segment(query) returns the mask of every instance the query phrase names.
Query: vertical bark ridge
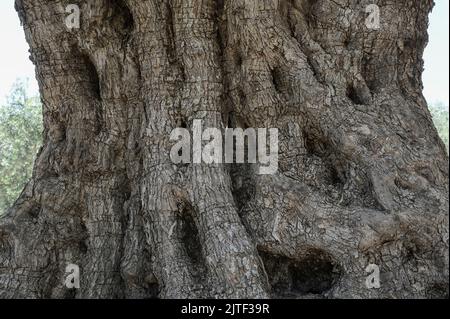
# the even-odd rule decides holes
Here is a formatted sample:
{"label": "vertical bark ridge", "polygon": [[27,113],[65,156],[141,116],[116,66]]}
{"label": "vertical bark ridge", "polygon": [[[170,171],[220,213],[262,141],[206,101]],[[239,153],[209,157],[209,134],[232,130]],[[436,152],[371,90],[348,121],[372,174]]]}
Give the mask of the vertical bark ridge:
{"label": "vertical bark ridge", "polygon": [[[211,283],[215,290],[213,294],[220,297],[262,297],[266,296],[265,280],[257,253],[240,220],[233,202],[230,180],[223,165],[194,165],[192,167],[192,202],[196,211],[194,217],[199,233]],[[182,109],[186,115],[186,119],[190,122],[196,119],[201,119],[205,128],[213,127],[223,129],[222,117],[223,107],[223,84],[220,54],[220,47],[217,36],[218,31],[216,6],[215,1],[174,1],[176,47],[183,65],[186,83],[182,92]]]}
{"label": "vertical bark ridge", "polygon": [[[45,141],[35,164],[33,177],[11,210],[0,221],[0,297],[56,298],[243,297],[342,297],[363,298],[440,297],[448,292],[448,158],[435,130],[421,92],[422,51],[426,43],[427,16],[433,1],[377,1],[382,13],[381,30],[369,30],[365,25],[367,1],[283,0],[278,1],[146,0],[94,0],[79,2],[82,14],[81,29],[69,31],[64,24],[66,1],[15,0],[31,50],[44,106]],[[279,172],[269,176],[258,176],[253,165],[174,165],[170,159],[170,133],[175,127],[190,126],[193,119],[203,119],[203,127],[278,127],[280,131]],[[65,266],[71,262],[81,267],[81,289],[75,291],[64,288]],[[382,270],[382,288],[369,291],[364,285],[368,263],[379,264]]]}

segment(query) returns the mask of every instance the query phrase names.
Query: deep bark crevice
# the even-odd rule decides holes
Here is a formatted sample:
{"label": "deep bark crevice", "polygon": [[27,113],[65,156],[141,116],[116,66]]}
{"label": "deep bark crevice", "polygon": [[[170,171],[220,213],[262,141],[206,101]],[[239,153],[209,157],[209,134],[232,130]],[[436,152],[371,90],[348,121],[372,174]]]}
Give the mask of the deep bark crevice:
{"label": "deep bark crevice", "polygon": [[[448,282],[448,159],[434,129],[421,92],[421,57],[426,40],[427,16],[433,1],[425,0],[412,7],[403,0],[382,7],[384,26],[375,32],[365,28],[360,2],[296,0],[291,1],[97,0],[82,4],[81,29],[70,32],[60,22],[65,8],[57,1],[16,0],[16,6],[25,29],[43,96],[46,139],[35,165],[33,177],[10,212],[0,219],[0,297],[109,298],[289,297],[302,298],[366,298],[438,297],[449,294],[443,284]],[[255,164],[223,165],[174,165],[170,159],[170,132],[176,127],[189,128],[193,119],[203,119],[203,127],[280,128],[279,171],[270,176],[257,175]],[[367,263],[378,263],[388,278],[379,290],[368,290],[363,284]],[[64,285],[65,265],[77,263],[83,271],[80,291],[68,291]]]}
{"label": "deep bark crevice", "polygon": [[304,297],[308,295],[317,295],[323,298],[326,294],[339,280],[342,271],[339,266],[328,254],[323,251],[315,249],[312,249],[302,253],[302,256],[297,258],[291,258],[260,251],[272,288],[272,293],[279,297]]}
{"label": "deep bark crevice", "polygon": [[132,14],[125,0],[108,0],[107,7],[111,8],[111,13],[107,16],[105,20],[109,21],[113,27],[116,33],[121,35],[123,39],[128,39],[133,31],[135,27],[134,19]]}
{"label": "deep bark crevice", "polygon": [[83,75],[86,78],[87,88],[89,92],[92,92],[94,98],[100,101],[102,100],[101,85],[100,78],[96,68],[90,57],[87,55],[82,55],[80,59],[82,68]]}

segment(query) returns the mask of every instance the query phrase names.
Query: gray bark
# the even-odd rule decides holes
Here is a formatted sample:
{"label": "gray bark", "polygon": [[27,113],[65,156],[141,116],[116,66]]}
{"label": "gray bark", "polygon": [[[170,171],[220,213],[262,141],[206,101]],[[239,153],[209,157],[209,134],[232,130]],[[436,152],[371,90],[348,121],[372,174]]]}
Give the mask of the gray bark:
{"label": "gray bark", "polygon": [[[16,0],[16,7],[24,27],[43,100],[45,140],[35,164],[33,177],[13,207],[0,220],[0,298],[206,298],[210,297],[375,298],[436,298],[448,295],[448,157],[435,129],[422,94],[423,50],[427,42],[428,15],[434,3],[430,0],[368,1],[324,0],[94,0],[82,1]],[[169,157],[171,129],[185,125],[190,128],[193,119],[203,119],[206,127],[275,127],[280,129],[280,169],[275,175],[257,175],[253,165],[173,165]],[[81,29],[69,31],[64,24],[65,6],[75,2],[81,7]],[[81,289],[69,290],[64,285],[66,264],[78,264],[81,269]],[[376,31],[365,26],[365,6],[375,2],[381,9],[381,28]],[[372,263],[381,268],[381,288],[367,289],[365,268]]]}

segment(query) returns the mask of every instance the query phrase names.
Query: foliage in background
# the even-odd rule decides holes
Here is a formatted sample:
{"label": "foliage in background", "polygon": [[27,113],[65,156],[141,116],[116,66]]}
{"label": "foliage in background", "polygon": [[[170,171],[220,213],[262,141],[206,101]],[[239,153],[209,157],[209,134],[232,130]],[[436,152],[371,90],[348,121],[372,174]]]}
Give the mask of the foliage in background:
{"label": "foliage in background", "polygon": [[434,123],[436,127],[441,138],[445,144],[447,148],[447,154],[449,151],[449,112],[448,108],[443,105],[442,103],[437,103],[439,104],[431,105],[429,108],[433,118]]}
{"label": "foliage in background", "polygon": [[5,105],[0,105],[0,215],[6,211],[14,202],[18,197],[31,176],[34,160],[42,142],[42,109],[39,97],[27,97],[27,85],[26,81],[17,81],[13,87]]}
{"label": "foliage in background", "polygon": [[[23,81],[17,81],[13,87],[5,105],[0,105],[0,215],[8,209],[14,202],[21,192],[31,176],[35,156],[41,146],[42,140],[42,109],[39,97],[27,97],[27,84]],[[442,139],[449,150],[449,109],[442,104],[430,105],[430,110],[436,127]]]}

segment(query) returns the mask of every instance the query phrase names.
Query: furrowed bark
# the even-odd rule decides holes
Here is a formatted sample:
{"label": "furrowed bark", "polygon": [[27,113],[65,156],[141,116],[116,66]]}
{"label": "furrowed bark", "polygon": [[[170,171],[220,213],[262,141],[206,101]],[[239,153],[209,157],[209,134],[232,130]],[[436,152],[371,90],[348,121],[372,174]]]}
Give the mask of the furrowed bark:
{"label": "furrowed bark", "polygon": [[[30,48],[44,105],[45,140],[35,164],[33,177],[13,207],[0,220],[0,297],[5,298],[246,298],[286,297],[299,298],[436,298],[448,295],[448,157],[432,123],[422,92],[423,50],[427,42],[427,23],[432,1],[411,1],[241,0],[101,0],[75,1],[81,8],[81,29],[69,31],[64,24],[66,1],[15,0]],[[177,127],[192,129],[193,119],[202,119],[204,127],[280,128],[279,171],[274,175],[259,175],[254,164],[174,165],[170,158],[170,132]],[[81,286],[78,291],[65,288],[65,265],[74,263],[81,267]],[[366,289],[366,268],[370,263],[381,266],[381,289]],[[375,3],[381,8],[381,28],[376,30],[366,27],[366,6]]]}

